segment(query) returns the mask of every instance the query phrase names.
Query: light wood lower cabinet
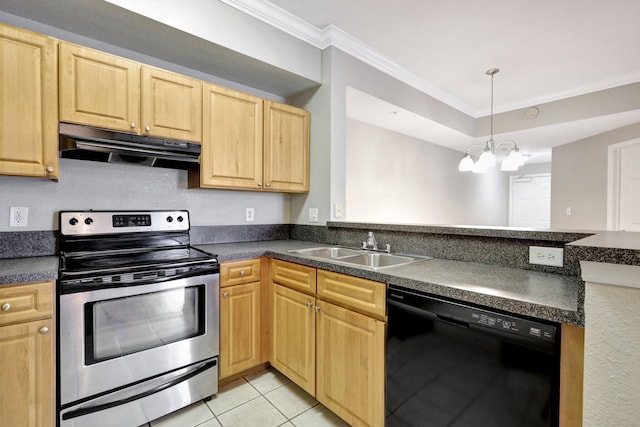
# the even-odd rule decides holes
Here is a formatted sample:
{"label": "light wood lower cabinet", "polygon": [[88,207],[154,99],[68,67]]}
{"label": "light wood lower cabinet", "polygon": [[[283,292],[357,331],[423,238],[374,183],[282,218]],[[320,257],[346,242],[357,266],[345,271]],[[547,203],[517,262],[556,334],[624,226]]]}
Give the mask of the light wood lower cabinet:
{"label": "light wood lower cabinet", "polygon": [[271,283],[271,308],[270,312],[271,328],[270,364],[311,395],[315,396],[316,343],[315,338],[315,298],[311,296],[275,283]]}
{"label": "light wood lower cabinet", "polygon": [[265,286],[261,280],[261,259],[253,259],[221,263],[220,312],[220,331],[219,378],[224,379],[255,367],[265,362],[268,357],[265,340],[266,319],[265,293],[261,287]]}
{"label": "light wood lower cabinet", "polygon": [[385,346],[385,322],[380,321],[332,304],[318,300],[317,304],[318,308],[316,322],[316,399],[353,426],[382,426],[384,422]]}
{"label": "light wood lower cabinet", "polygon": [[0,287],[0,383],[3,389],[0,399],[0,424],[8,426],[47,427],[55,425],[54,410],[55,395],[54,378],[55,373],[54,352],[53,283],[31,284]]}
{"label": "light wood lower cabinet", "polygon": [[270,330],[271,336],[270,361],[273,366],[328,408],[353,426],[384,426],[385,340],[385,284],[312,268],[273,259],[270,266]]}

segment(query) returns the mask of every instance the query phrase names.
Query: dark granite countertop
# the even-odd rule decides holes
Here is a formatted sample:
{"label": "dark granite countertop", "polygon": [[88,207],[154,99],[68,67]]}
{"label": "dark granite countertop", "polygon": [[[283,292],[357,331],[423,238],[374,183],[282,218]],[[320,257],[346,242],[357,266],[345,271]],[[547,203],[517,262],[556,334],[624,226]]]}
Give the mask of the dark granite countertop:
{"label": "dark granite countertop", "polygon": [[267,256],[319,268],[397,285],[438,295],[532,317],[583,326],[584,322],[584,313],[582,303],[584,296],[584,286],[578,277],[531,271],[470,262],[454,261],[434,258],[407,265],[382,269],[375,271],[364,267],[348,266],[325,260],[288,252],[293,249],[323,246],[328,244],[291,240],[275,241],[198,245],[200,249],[217,254],[221,262],[234,260]]}
{"label": "dark granite countertop", "polygon": [[35,257],[0,259],[0,286],[5,285],[28,283],[43,281],[52,281],[57,279],[58,275],[58,264],[59,260],[57,256],[43,256],[41,257]]}

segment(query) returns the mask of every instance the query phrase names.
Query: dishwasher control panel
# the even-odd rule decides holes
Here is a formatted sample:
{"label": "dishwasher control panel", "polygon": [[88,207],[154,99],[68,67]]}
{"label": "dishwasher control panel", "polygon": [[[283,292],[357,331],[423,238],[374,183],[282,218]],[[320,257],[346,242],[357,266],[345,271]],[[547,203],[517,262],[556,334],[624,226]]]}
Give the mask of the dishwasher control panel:
{"label": "dishwasher control panel", "polygon": [[420,312],[422,316],[431,320],[437,320],[463,327],[476,328],[488,328],[497,333],[503,333],[524,338],[551,343],[555,343],[557,326],[553,324],[496,312],[486,309],[475,307],[455,301],[450,301],[429,295],[425,295],[413,290],[402,289],[394,285],[390,285],[387,299],[388,303],[411,307],[411,311]]}
{"label": "dishwasher control panel", "polygon": [[[554,326],[531,321],[506,315],[482,311],[471,311],[471,317],[472,323],[495,329],[507,331],[523,336],[528,336],[534,339],[540,339],[545,341],[554,342],[556,330]],[[474,310],[472,307],[470,310]]]}

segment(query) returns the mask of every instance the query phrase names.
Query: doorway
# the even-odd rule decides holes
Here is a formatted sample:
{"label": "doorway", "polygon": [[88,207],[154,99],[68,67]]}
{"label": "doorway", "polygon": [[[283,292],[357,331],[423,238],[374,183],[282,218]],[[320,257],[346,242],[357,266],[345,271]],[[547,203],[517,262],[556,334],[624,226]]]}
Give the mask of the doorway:
{"label": "doorway", "polygon": [[540,229],[546,229],[550,228],[550,211],[551,173],[538,174],[514,175],[510,177],[509,218],[509,227],[522,227]]}
{"label": "doorway", "polygon": [[609,175],[608,230],[640,231],[640,138],[609,147]]}

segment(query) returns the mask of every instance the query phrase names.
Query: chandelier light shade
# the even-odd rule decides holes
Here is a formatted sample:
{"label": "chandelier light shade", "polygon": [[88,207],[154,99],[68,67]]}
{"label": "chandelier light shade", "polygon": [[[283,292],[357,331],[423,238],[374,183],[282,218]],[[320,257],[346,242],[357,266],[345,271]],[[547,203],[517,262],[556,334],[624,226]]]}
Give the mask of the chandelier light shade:
{"label": "chandelier light shade", "polygon": [[[502,141],[496,144],[493,139],[493,123],[494,115],[493,111],[494,75],[499,72],[499,68],[492,68],[486,71],[487,75],[491,76],[491,99],[490,122],[490,137],[485,144],[475,144],[468,147],[463,157],[459,162],[458,169],[461,172],[486,173],[492,167],[496,166],[496,149],[501,146],[506,145],[510,146],[509,152],[507,156],[503,161],[500,168],[501,171],[517,171],[524,163],[525,158],[520,152],[516,142],[511,140]],[[481,147],[483,148],[475,162],[469,151]]]}

